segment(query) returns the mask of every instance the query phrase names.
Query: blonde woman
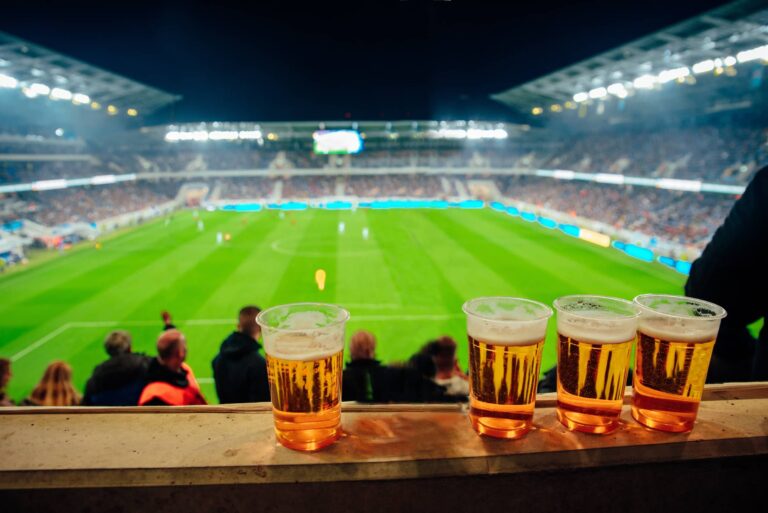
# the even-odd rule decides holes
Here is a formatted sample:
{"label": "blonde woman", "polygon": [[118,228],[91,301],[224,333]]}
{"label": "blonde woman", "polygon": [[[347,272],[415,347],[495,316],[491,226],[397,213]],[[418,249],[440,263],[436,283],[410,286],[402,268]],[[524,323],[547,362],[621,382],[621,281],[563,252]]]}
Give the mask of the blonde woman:
{"label": "blonde woman", "polygon": [[74,406],[80,404],[80,396],[74,388],[72,382],[72,371],[70,366],[66,363],[62,361],[55,361],[48,366],[41,380],[32,392],[28,398],[24,400],[22,404],[28,406]]}

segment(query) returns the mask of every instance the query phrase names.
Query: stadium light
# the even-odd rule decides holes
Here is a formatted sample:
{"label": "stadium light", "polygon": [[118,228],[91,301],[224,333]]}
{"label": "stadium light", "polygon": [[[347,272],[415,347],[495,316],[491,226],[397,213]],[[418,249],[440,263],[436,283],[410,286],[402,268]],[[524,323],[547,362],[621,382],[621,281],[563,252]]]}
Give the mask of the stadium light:
{"label": "stadium light", "polygon": [[71,91],[61,88],[55,87],[50,92],[50,98],[54,100],[70,100],[73,98],[73,94]]}
{"label": "stadium light", "polygon": [[531,110],[531,114],[535,116],[537,116],[543,113],[543,109],[542,108],[537,106],[538,107],[533,107]]}
{"label": "stadium light", "polygon": [[93,101],[90,106],[94,110],[100,110],[101,108],[101,104],[98,102]]}
{"label": "stadium light", "polygon": [[108,114],[113,116],[117,114],[119,112],[117,108],[113,105],[108,105],[107,108],[107,112]]}
{"label": "stadium light", "polygon": [[238,131],[212,131],[208,133],[208,138],[211,140],[223,140],[228,141],[237,140],[239,136]]}
{"label": "stadium light", "polygon": [[34,98],[41,95],[48,95],[50,92],[50,87],[44,84],[40,83],[33,83],[22,90],[26,96],[30,98]]}
{"label": "stadium light", "polygon": [[652,89],[657,82],[657,78],[653,75],[646,74],[634,79],[633,84],[634,88],[639,89]]}
{"label": "stadium light", "polygon": [[254,140],[262,138],[262,132],[259,130],[249,130],[251,131],[245,130],[247,131],[239,131],[239,139],[244,140]]}
{"label": "stadium light", "polygon": [[0,87],[5,88],[16,88],[18,85],[18,80],[11,76],[4,74],[0,74]]}
{"label": "stadium light", "polygon": [[72,102],[75,104],[86,104],[90,103],[90,98],[88,95],[81,93],[75,93],[72,97]]}
{"label": "stadium light", "polygon": [[589,99],[589,94],[586,92],[580,92],[573,95],[573,101],[578,103],[586,101]]}
{"label": "stadium light", "polygon": [[620,98],[626,98],[628,94],[626,87],[621,83],[616,83],[610,84],[607,88],[607,93],[611,94]]}
{"label": "stadium light", "polygon": [[698,74],[705,73],[709,72],[715,69],[716,65],[715,66],[715,61],[711,59],[706,60],[695,63],[692,67],[693,74]]}
{"label": "stadium light", "polygon": [[736,58],[732,56],[728,56],[723,59],[723,62],[726,67],[733,66],[738,62]]}
{"label": "stadium light", "polygon": [[494,135],[493,135],[495,139],[504,139],[508,138],[508,132],[504,129],[500,128],[496,128],[498,129],[493,130]]}
{"label": "stadium light", "polygon": [[604,98],[608,93],[606,88],[604,87],[599,87],[597,88],[591,89],[588,94],[589,98],[596,99]]}
{"label": "stadium light", "polygon": [[550,111],[556,113],[562,112],[563,108],[560,104],[552,104],[550,107]]}
{"label": "stadium light", "polygon": [[768,60],[768,45],[765,45],[758,47],[737,53],[736,58],[739,63],[742,63],[760,59],[764,60]]}
{"label": "stadium light", "polygon": [[134,108],[129,108],[128,110],[127,108],[126,114],[129,116],[134,117],[138,115],[138,111]]}
{"label": "stadium light", "polygon": [[686,77],[690,74],[690,69],[687,67],[680,67],[661,71],[658,75],[658,81],[661,85],[670,81],[675,80]]}

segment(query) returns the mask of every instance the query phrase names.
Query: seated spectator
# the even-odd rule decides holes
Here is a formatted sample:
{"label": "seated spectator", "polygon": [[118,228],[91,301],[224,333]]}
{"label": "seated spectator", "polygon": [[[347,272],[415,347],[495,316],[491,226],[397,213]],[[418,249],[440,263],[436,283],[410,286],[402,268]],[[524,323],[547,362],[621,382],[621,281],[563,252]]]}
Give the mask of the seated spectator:
{"label": "seated spectator", "polygon": [[363,402],[395,402],[403,399],[403,382],[401,369],[392,369],[383,365],[375,359],[376,341],[375,337],[372,333],[362,330],[354,333],[350,340],[350,354],[351,360],[343,371],[342,390],[342,399]]}
{"label": "seated spectator", "polygon": [[466,401],[467,397],[457,396],[452,396],[447,393],[446,388],[434,382],[437,373],[437,369],[433,357],[423,350],[410,358],[407,369],[405,389],[406,393],[404,399],[408,402],[419,402],[423,403],[442,402],[459,402]]}
{"label": "seated spectator", "polygon": [[70,366],[66,363],[62,361],[55,361],[47,367],[41,380],[33,390],[29,397],[21,403],[25,406],[75,406],[80,404],[80,396],[74,388],[72,382],[72,371]]}
{"label": "seated spectator", "polygon": [[144,387],[138,401],[139,406],[159,405],[168,406],[193,405],[202,405],[207,404],[191,369],[185,362],[187,351],[186,339],[179,330],[171,329],[163,332],[158,339],[157,346],[158,357],[150,362]]}
{"label": "seated spectator", "polygon": [[453,396],[460,396],[466,398],[469,394],[469,384],[468,377],[459,367],[456,355],[456,342],[449,336],[443,336],[430,344],[430,351],[436,366],[437,372],[434,382],[446,388],[446,394]]}
{"label": "seated spectator", "polygon": [[0,358],[0,407],[7,406],[14,406],[13,402],[11,401],[6,392],[6,388],[11,377],[12,377],[11,368],[11,360],[4,358]]}
{"label": "seated spectator", "polygon": [[217,394],[221,403],[265,402],[270,400],[270,393],[265,359],[259,352],[261,347],[257,339],[260,335],[261,330],[255,319],[261,310],[255,306],[247,306],[240,309],[237,330],[233,332],[223,341],[219,352],[212,362],[213,371]]}
{"label": "seated spectator", "polygon": [[86,385],[83,400],[83,405],[102,406],[121,406],[136,405],[145,383],[146,375],[151,358],[142,354],[132,353],[131,336],[127,331],[118,330],[109,333],[104,342],[105,349],[110,358],[95,367],[93,372]]}

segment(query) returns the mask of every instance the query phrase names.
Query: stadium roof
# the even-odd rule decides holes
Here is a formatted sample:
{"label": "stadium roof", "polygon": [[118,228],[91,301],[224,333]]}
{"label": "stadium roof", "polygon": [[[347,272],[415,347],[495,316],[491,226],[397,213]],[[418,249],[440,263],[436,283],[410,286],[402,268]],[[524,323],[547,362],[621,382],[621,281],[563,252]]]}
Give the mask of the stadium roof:
{"label": "stadium roof", "polygon": [[[576,102],[605,98],[611,95],[623,98],[637,89],[651,88],[665,82],[683,78],[703,70],[710,71],[750,60],[765,59],[768,52],[768,7],[764,0],[740,0],[706,13],[534,80],[490,96],[515,110],[536,115],[552,105],[558,108],[567,103],[572,109]],[[749,55],[746,50],[754,50],[756,55]],[[661,72],[670,74],[666,78]]]}
{"label": "stadium roof", "polygon": [[[82,101],[78,103],[96,103],[105,107],[112,105],[120,112],[126,112],[130,109],[135,109],[134,115],[145,115],[162,107],[179,100],[180,96],[171,94],[74,59],[0,31],[0,74],[10,83],[18,82],[18,86],[27,91],[31,85],[42,84],[36,91],[42,91],[42,95],[51,94],[51,98],[56,98],[54,91],[59,94],[59,99],[69,99],[74,95],[84,95],[79,97],[89,101]],[[36,95],[34,88],[30,93]]]}

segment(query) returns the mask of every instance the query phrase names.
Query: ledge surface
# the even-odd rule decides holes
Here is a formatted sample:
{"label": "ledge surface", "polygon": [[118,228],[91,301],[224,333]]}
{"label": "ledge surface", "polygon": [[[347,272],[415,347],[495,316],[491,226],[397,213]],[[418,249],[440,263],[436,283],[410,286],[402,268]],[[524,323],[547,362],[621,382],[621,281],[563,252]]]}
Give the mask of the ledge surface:
{"label": "ledge surface", "polygon": [[768,383],[708,386],[695,429],[689,434],[667,434],[642,427],[633,420],[625,403],[620,430],[604,436],[568,432],[555,418],[555,394],[538,395],[534,429],[522,440],[506,441],[476,436],[462,407],[453,405],[343,405],[342,424],[346,435],[334,445],[316,453],[300,453],[283,448],[275,441],[270,404],[164,408],[0,408],[0,489],[169,486],[383,480],[523,473],[546,470],[592,468],[627,464],[689,461],[768,454]]}

